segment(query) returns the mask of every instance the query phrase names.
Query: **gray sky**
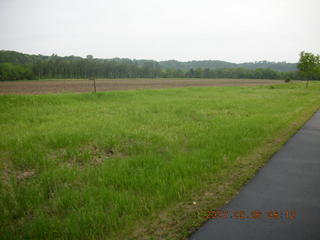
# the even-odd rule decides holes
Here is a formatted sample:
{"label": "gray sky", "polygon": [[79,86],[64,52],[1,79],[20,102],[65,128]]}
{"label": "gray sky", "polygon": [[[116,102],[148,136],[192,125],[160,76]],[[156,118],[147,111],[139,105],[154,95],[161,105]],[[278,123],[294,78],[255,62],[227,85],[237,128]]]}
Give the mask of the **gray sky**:
{"label": "gray sky", "polygon": [[205,60],[209,59],[236,62],[256,61],[261,60],[297,62],[299,51],[304,50],[320,54],[320,0],[185,0],[12,0],[0,0],[0,49],[21,51],[25,53],[51,55],[53,52],[63,56],[70,55],[85,56],[90,53],[95,57],[104,58],[123,57],[141,59],[165,60],[172,59],[185,61],[190,60]]}

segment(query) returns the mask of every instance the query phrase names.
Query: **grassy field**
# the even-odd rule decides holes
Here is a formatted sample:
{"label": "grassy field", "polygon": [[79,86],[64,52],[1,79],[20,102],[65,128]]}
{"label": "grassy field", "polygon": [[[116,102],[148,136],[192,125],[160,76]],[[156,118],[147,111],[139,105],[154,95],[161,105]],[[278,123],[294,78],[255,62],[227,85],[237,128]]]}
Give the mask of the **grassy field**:
{"label": "grassy field", "polygon": [[0,166],[1,170],[0,201],[0,239],[127,239],[135,237],[139,239],[179,239],[185,237],[205,220],[206,209],[218,207],[235,194],[246,180],[253,176],[266,159],[320,107],[320,84],[313,82],[308,90],[302,82],[267,86],[241,87],[180,88],[173,89],[121,91],[98,93],[43,95],[0,95]]}

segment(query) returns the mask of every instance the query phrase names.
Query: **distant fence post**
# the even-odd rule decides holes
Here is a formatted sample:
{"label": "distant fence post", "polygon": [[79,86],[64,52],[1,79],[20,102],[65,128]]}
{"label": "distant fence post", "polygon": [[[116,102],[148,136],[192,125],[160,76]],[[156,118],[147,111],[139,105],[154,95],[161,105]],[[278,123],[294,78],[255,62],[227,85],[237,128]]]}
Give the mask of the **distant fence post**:
{"label": "distant fence post", "polygon": [[89,78],[89,80],[93,80],[94,90],[95,94],[96,92],[96,81],[94,77],[90,77],[92,78]]}

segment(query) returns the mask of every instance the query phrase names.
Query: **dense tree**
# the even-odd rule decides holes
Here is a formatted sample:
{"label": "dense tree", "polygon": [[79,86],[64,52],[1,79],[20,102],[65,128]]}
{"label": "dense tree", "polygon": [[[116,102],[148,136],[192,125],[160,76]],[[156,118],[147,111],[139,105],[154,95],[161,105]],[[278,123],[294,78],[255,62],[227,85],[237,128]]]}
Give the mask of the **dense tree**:
{"label": "dense tree", "polygon": [[61,57],[56,54],[52,54],[51,56],[33,55],[24,54],[12,51],[0,51],[1,76],[0,80],[5,80],[59,78],[135,78],[139,77],[146,78],[237,78],[260,79],[296,79],[307,78],[307,76],[295,71],[290,72],[282,71],[276,71],[274,66],[283,66],[290,67],[294,66],[287,63],[281,63],[259,62],[253,63],[237,64],[220,61],[199,61],[181,62],[173,60],[160,62],[149,60],[135,60],[115,58],[111,59],[98,59],[90,55],[85,58],[74,56]]}
{"label": "dense tree", "polygon": [[35,78],[31,67],[26,65],[19,65],[11,63],[0,63],[0,81],[15,80],[30,80]]}
{"label": "dense tree", "polygon": [[319,55],[315,55],[311,53],[309,53],[302,51],[300,54],[300,59],[298,64],[298,68],[302,75],[306,76],[307,80],[306,83],[306,87],[308,87],[309,80],[312,79],[319,79],[320,75],[320,57]]}

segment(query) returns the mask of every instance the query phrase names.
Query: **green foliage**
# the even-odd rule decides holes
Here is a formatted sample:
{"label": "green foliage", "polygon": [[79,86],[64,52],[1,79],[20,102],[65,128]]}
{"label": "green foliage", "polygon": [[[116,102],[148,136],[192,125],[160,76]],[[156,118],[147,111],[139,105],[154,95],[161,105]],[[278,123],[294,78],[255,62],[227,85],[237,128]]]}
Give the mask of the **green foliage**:
{"label": "green foliage", "polygon": [[26,65],[20,65],[9,63],[0,63],[0,81],[17,80],[31,80],[35,78],[35,77],[32,70],[30,66]]}
{"label": "green foliage", "polygon": [[14,51],[5,51],[1,50],[0,53],[0,63],[5,63],[24,64],[29,64],[34,62],[38,60],[42,60],[47,58],[49,58],[44,56],[38,55],[30,55],[21,53]]}
{"label": "green foliage", "polygon": [[268,68],[276,71],[285,72],[293,72],[297,70],[296,65],[298,65],[294,63],[280,62],[273,62],[263,61],[259,61],[257,62],[253,62],[237,64],[244,68],[252,69],[263,68]]}
{"label": "green foliage", "polygon": [[[0,223],[0,239],[113,239],[128,239],[127,231],[140,224],[140,220],[152,221],[164,210],[206,189],[214,176],[261,146],[265,146],[300,116],[306,115],[318,108],[320,85],[315,83],[309,92],[300,84],[277,84],[272,89],[265,87],[192,88],[98,93],[24,96],[14,95],[0,96]],[[229,192],[229,188],[223,188],[223,192]],[[230,175],[222,176],[227,181]]]}
{"label": "green foliage", "polygon": [[303,52],[300,53],[300,57],[298,65],[298,68],[302,75],[306,76],[308,80],[309,79],[320,79],[320,57],[319,55],[315,55],[311,53],[308,53],[303,51]]}
{"label": "green foliage", "polygon": [[[27,64],[31,67],[34,74],[38,79],[51,78],[88,78],[92,77],[99,78],[240,78],[263,79],[284,79],[286,75],[291,74],[291,79],[298,79],[301,77],[293,72],[285,72],[295,70],[295,64],[284,63],[275,63],[263,61],[261,62],[237,64],[220,61],[201,61],[179,62],[174,60],[157,62],[150,60],[135,60],[115,58],[113,59],[98,59],[89,54],[86,58],[72,56],[64,57],[59,57],[56,53],[50,56],[32,55],[24,54],[12,51],[0,51],[0,63],[10,62],[16,64]],[[6,79],[10,81],[15,79]]]}
{"label": "green foliage", "polygon": [[223,61],[213,60],[199,61],[195,61],[181,62],[173,60],[168,60],[170,61],[163,61],[159,62],[160,66],[163,68],[171,68],[185,70],[195,69],[199,68],[204,69],[209,69],[214,70],[212,69],[229,68],[227,69],[234,68],[254,69],[263,68],[268,68],[276,71],[285,72],[296,71],[296,64],[292,63],[280,62],[271,62],[265,61],[253,62],[243,63],[237,64]]}

